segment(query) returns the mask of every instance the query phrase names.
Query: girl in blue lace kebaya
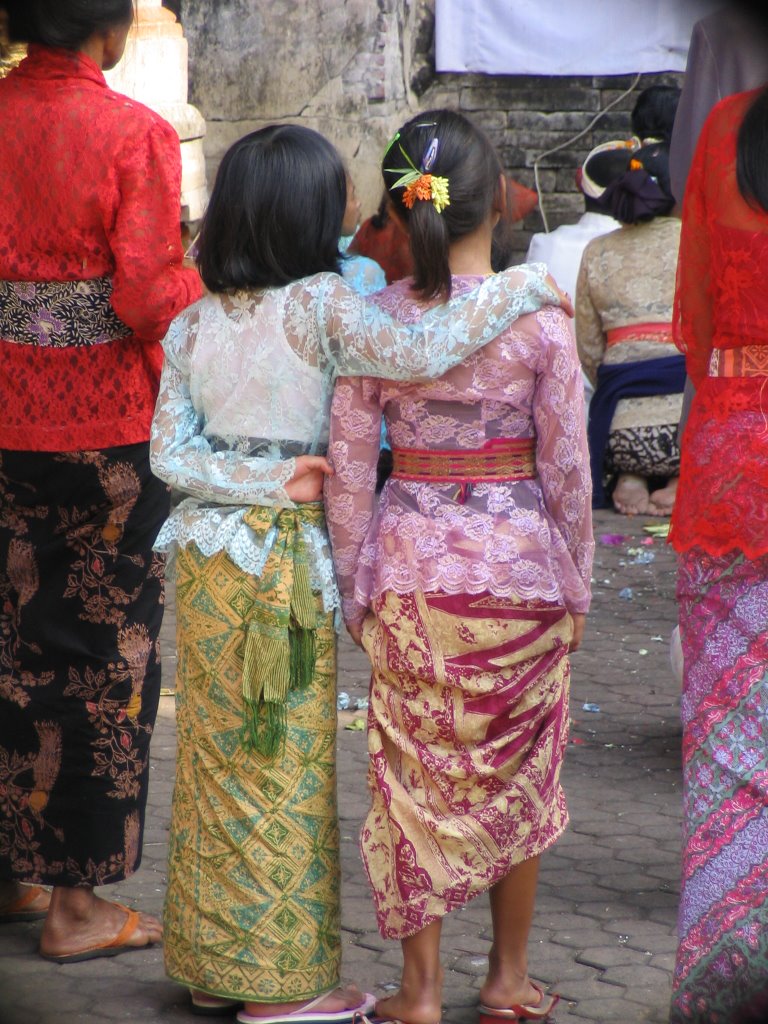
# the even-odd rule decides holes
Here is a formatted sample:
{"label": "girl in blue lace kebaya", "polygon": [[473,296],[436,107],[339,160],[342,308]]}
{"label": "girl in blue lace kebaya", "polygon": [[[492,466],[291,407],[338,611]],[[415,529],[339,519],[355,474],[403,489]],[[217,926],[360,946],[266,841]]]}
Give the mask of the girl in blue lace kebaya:
{"label": "girl in blue lace kebaya", "polygon": [[335,375],[369,374],[402,379],[438,376],[500,332],[521,314],[561,300],[541,268],[523,266],[487,281],[475,292],[405,327],[368,304],[339,276],[339,243],[346,190],[344,166],[332,145],[307,128],[277,125],[241,138],[223,158],[200,237],[198,264],[209,293],[175,320],[164,342],[166,360],[152,430],[152,466],[157,475],[186,494],[161,531],[157,547],[176,554],[178,758],[170,842],[170,872],[164,924],[168,975],[192,989],[193,1007],[204,1013],[240,1008],[239,1021],[316,1020],[348,1021],[374,1004],[355,987],[340,988],[339,853],[335,766],[335,611],[339,604],[321,501],[331,397]]}

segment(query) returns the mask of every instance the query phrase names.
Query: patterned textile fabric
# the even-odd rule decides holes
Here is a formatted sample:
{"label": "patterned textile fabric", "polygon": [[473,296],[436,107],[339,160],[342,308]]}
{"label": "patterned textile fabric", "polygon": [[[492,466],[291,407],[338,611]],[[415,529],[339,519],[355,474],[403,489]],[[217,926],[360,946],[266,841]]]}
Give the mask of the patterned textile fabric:
{"label": "patterned textile fabric", "polygon": [[[372,378],[338,380],[333,399],[329,453],[336,471],[326,482],[326,504],[344,616],[348,622],[361,622],[373,598],[389,590],[401,593],[419,590],[461,594],[489,591],[499,597],[519,597],[563,604],[571,611],[586,612],[589,606],[593,541],[589,509],[591,489],[583,405],[583,384],[570,325],[560,310],[547,309],[521,318],[484,349],[434,381],[402,383]],[[474,482],[470,494],[455,483],[389,478],[377,505],[374,493],[382,418],[386,423],[393,449],[430,450],[437,460],[452,452],[472,453],[505,442],[535,446],[536,478]],[[413,293],[410,281],[402,281],[376,296],[375,301],[406,324],[427,316],[429,306]],[[468,295],[479,279],[470,275],[455,275],[451,294]]]}
{"label": "patterned textile fabric", "polygon": [[10,342],[56,348],[100,344],[131,335],[133,331],[120,321],[110,304],[112,285],[110,277],[74,282],[16,282],[0,281],[0,337]]}
{"label": "patterned textile fabric", "polygon": [[121,881],[139,866],[148,780],[148,751],[159,698],[160,676],[158,638],[162,614],[163,562],[151,547],[169,505],[168,489],[150,474],[147,444],[68,454],[0,451],[0,793],[0,878],[62,886],[97,885]]}
{"label": "patterned textile fabric", "polygon": [[[0,393],[4,412],[0,425],[0,448],[45,451],[90,450],[147,441],[160,376],[162,353],[159,343],[175,314],[201,295],[198,273],[182,267],[180,220],[181,161],[178,134],[160,116],[137,102],[110,90],[97,63],[85,54],[31,44],[27,58],[0,82],[0,106],[5,127],[0,155],[0,283]],[[107,279],[111,292],[99,296],[98,308],[85,297]],[[27,338],[17,336],[26,322]]]}
{"label": "patterned textile fabric", "polygon": [[683,700],[684,842],[678,949],[673,984],[671,1024],[736,1024],[768,1020],[768,771],[766,753],[768,745],[768,556],[751,561],[739,552],[715,557],[698,548],[681,555],[677,589],[685,667]]}
{"label": "patterned textile fabric", "polygon": [[677,436],[678,427],[675,423],[662,426],[628,428],[620,430],[614,430],[609,434],[606,459],[606,470],[615,473],[633,473],[647,477],[657,476],[664,477],[676,476],[679,472],[680,458]]}
{"label": "patterned textile fabric", "polygon": [[[541,266],[517,268],[483,282],[451,303],[431,312],[417,325],[403,325],[358,295],[337,274],[321,273],[281,287],[207,296],[175,318],[163,343],[166,358],[152,430],[152,466],[158,476],[190,495],[175,508],[157,543],[164,552],[194,542],[208,555],[226,550],[243,571],[260,574],[275,535],[269,532],[261,542],[243,521],[250,505],[293,508],[284,486],[295,474],[295,455],[323,453],[327,448],[331,395],[336,374],[385,373],[399,379],[434,377],[471,354],[522,315],[553,300]],[[305,532],[313,587],[321,589],[327,611],[339,604],[326,532],[307,528]],[[266,439],[248,458],[248,439]]]}
{"label": "patterned textile fabric", "polygon": [[177,709],[178,751],[171,831],[169,878],[164,917],[164,953],[168,975],[183,984],[217,995],[265,1003],[306,1000],[338,984],[340,964],[339,861],[335,761],[335,636],[331,614],[325,614],[317,597],[316,671],[309,687],[287,693],[287,734],[283,752],[273,759],[245,749],[241,741],[243,722],[243,654],[250,612],[260,592],[260,580],[243,572],[223,551],[207,559],[193,543],[177,554]]}
{"label": "patterned textile fabric", "polygon": [[[736,170],[736,140],[745,114],[759,93],[751,92],[728,97],[713,108],[702,130],[686,187],[674,319],[676,344],[685,353],[687,371],[697,389],[683,436],[680,480],[669,539],[678,551],[701,549],[716,557],[737,550],[755,560],[768,553],[768,448],[766,376],[751,375],[761,361],[755,349],[768,349],[768,290],[765,279],[768,262],[768,214],[756,203],[747,202],[739,193]],[[714,350],[750,349],[750,375],[708,376]],[[737,375],[738,358],[723,357]]]}
{"label": "patterned textile fabric", "polygon": [[543,602],[500,599],[489,594],[453,595],[417,592],[401,595],[389,591],[377,598],[363,628],[363,644],[373,664],[369,717],[369,786],[373,804],[361,831],[361,847],[376,906],[381,935],[399,939],[412,935],[501,880],[513,866],[542,852],[559,838],[568,821],[559,775],[567,739],[569,666],[567,652],[573,624],[565,608]]}
{"label": "patterned textile fabric", "polygon": [[[670,334],[666,330],[672,319],[676,270],[681,224],[677,218],[656,217],[652,221],[620,228],[591,240],[584,251],[576,292],[576,335],[579,354],[587,376],[593,385],[597,385],[597,369],[602,364],[610,366],[678,356]],[[663,425],[679,422],[682,405],[682,390],[674,394],[655,394],[623,398],[618,403],[611,424],[611,430]],[[654,323],[665,329],[661,335],[647,329]],[[666,345],[660,338],[667,337]]]}

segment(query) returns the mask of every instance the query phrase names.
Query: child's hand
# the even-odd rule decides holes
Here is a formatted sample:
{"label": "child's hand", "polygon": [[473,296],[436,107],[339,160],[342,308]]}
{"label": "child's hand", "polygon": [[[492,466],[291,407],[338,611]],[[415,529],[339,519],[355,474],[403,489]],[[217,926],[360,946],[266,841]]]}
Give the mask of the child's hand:
{"label": "child's hand", "polygon": [[560,305],[564,312],[570,317],[574,317],[574,309],[571,296],[566,292],[561,289],[551,274],[547,274],[545,280],[548,285],[557,295],[559,299]]}
{"label": "child's hand", "polygon": [[347,631],[354,642],[357,646],[362,648],[362,623],[347,623]]}
{"label": "child's hand", "polygon": [[322,500],[324,476],[333,474],[333,470],[326,458],[319,456],[298,456],[295,460],[295,474],[285,486],[286,493],[291,500],[296,503],[316,502]]}
{"label": "child's hand", "polygon": [[571,653],[579,649],[582,642],[585,628],[586,615],[582,613],[572,613],[571,617],[573,621],[573,633],[571,641],[568,648]]}

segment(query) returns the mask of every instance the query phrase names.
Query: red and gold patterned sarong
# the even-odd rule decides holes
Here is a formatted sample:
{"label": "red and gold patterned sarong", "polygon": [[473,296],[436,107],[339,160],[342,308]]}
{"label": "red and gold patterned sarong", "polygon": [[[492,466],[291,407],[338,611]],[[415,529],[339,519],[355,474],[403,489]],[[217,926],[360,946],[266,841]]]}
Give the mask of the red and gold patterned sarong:
{"label": "red and gold patterned sarong", "polygon": [[369,784],[373,803],[362,830],[360,847],[372,887],[382,936],[400,939],[413,934],[495,884],[515,865],[541,853],[562,834],[568,819],[559,774],[567,738],[569,665],[567,651],[573,625],[566,609],[543,602],[518,602],[489,595],[397,594],[388,591],[376,600],[364,626],[363,641],[373,665],[369,719]]}

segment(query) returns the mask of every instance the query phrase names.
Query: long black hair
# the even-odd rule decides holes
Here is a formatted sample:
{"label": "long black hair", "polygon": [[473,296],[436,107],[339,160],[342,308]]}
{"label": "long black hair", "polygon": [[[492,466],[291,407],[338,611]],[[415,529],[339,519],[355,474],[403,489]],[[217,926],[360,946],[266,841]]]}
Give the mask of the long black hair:
{"label": "long black hair", "polygon": [[[462,114],[446,109],[425,111],[404,125],[384,155],[382,169],[385,185],[398,212],[407,223],[414,266],[414,287],[425,298],[441,296],[449,299],[451,292],[451,275],[449,265],[449,245],[455,240],[474,231],[488,216],[498,195],[502,166],[495,148],[485,133]],[[404,203],[405,185],[396,186],[403,170],[411,166],[422,171],[427,153],[431,155],[428,164],[429,174],[448,179],[449,203],[439,214],[431,200],[417,200],[410,209]]]}
{"label": "long black hair", "polygon": [[86,40],[96,32],[104,32],[130,23],[134,14],[134,0],[2,0],[2,5],[7,12],[9,21],[9,36],[12,42],[37,43],[73,51],[78,50]]}
{"label": "long black hair", "polygon": [[736,147],[736,173],[739,192],[748,204],[768,212],[768,87],[765,87],[757,96],[748,109],[738,131]]}
{"label": "long black hair", "polygon": [[677,108],[682,90],[675,86],[654,85],[644,89],[639,95],[631,114],[632,132],[642,140],[653,137],[670,143]]}
{"label": "long black hair", "polygon": [[283,285],[321,271],[339,272],[338,244],[346,202],[346,171],[339,153],[327,139],[311,129],[295,125],[272,125],[241,138],[226,153],[220,165],[200,233],[197,260],[201,275],[210,292]]}

